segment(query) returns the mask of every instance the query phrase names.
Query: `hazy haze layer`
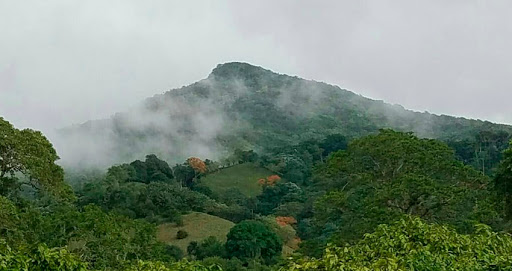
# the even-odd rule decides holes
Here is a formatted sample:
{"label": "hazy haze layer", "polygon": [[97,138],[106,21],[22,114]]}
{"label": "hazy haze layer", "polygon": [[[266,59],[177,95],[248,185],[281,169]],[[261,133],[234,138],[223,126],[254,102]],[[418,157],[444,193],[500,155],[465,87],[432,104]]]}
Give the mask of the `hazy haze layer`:
{"label": "hazy haze layer", "polygon": [[279,72],[336,84],[366,96],[404,105],[408,108],[508,123],[512,123],[512,94],[509,76],[512,70],[512,19],[509,15],[512,5],[510,1],[315,1],[308,2],[286,1],[259,1],[251,3],[242,1],[14,1],[2,0],[0,8],[0,114],[19,127],[32,127],[51,134],[53,129],[92,119],[107,118],[116,112],[125,111],[145,98],[204,78],[219,63],[236,60],[253,63]]}

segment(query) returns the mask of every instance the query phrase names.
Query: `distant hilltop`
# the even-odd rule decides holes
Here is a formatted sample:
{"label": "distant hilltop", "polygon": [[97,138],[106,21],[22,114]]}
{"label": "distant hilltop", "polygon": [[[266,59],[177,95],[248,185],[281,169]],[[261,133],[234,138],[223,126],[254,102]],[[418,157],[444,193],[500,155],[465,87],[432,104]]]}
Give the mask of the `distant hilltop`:
{"label": "distant hilltop", "polygon": [[174,89],[147,99],[137,108],[128,112],[121,112],[108,119],[93,121],[61,130],[59,139],[55,142],[64,166],[103,166],[140,159],[151,152],[169,161],[181,161],[191,156],[216,159],[236,149],[253,149],[260,152],[286,144],[294,144],[307,139],[322,138],[330,134],[339,133],[352,138],[374,133],[381,128],[390,128],[401,131],[411,131],[421,137],[449,140],[470,138],[480,131],[499,131],[512,132],[511,126],[470,119],[416,112],[406,109],[399,105],[393,105],[370,99],[333,85],[276,73],[258,66],[240,62],[218,64],[207,78],[185,87]]}

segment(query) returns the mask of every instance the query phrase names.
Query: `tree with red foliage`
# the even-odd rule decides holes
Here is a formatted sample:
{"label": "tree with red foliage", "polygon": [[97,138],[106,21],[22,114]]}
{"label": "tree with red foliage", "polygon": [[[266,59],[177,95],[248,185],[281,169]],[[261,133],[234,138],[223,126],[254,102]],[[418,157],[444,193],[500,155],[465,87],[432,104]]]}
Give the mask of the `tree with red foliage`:
{"label": "tree with red foliage", "polygon": [[262,179],[264,178],[258,180],[258,183],[263,186],[264,185],[270,186],[274,186],[275,184],[281,180],[281,176],[280,178],[278,175],[273,175],[266,177],[266,179]]}
{"label": "tree with red foliage", "polygon": [[196,157],[192,157],[187,159],[187,163],[197,172],[201,173],[201,174],[206,172],[207,170],[205,162],[200,159]]}

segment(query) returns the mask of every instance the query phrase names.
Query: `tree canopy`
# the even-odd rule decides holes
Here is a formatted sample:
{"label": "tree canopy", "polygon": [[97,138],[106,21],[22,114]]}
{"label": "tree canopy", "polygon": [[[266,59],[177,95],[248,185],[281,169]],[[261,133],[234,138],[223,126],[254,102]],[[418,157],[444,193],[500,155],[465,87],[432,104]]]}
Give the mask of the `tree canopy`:
{"label": "tree canopy", "polygon": [[476,221],[496,226],[500,223],[499,209],[495,206],[494,196],[487,187],[491,184],[490,179],[455,159],[453,150],[439,141],[428,139],[421,139],[409,133],[404,133],[387,130],[383,130],[378,134],[368,136],[352,141],[346,151],[334,153],[327,162],[315,171],[315,184],[327,190],[324,195],[319,197],[314,206],[314,220],[317,227],[318,240],[335,242],[339,244],[351,240],[357,240],[380,224],[390,223],[404,215],[416,215],[428,221],[434,221],[449,224],[464,232],[470,232],[474,230],[471,222]]}
{"label": "tree canopy", "polygon": [[508,149],[503,152],[503,158],[499,166],[497,173],[495,177],[495,185],[498,192],[504,199],[504,206],[506,214],[509,218],[512,218],[512,140]]}
{"label": "tree canopy", "polygon": [[271,261],[276,256],[280,255],[282,248],[282,240],[266,225],[258,221],[246,220],[248,221],[243,221],[233,227],[227,235],[226,250],[231,257],[236,257],[244,260],[261,258],[267,261]]}
{"label": "tree canopy", "polygon": [[512,237],[507,234],[493,233],[487,225],[476,225],[477,231],[472,235],[460,234],[448,227],[435,224],[429,224],[416,217],[406,217],[390,225],[381,225],[372,233],[366,234],[363,239],[354,244],[347,244],[340,246],[331,245],[326,250],[324,255],[320,259],[308,258],[298,258],[290,261],[288,265],[280,270],[305,270],[309,271],[320,270],[355,270],[455,270],[509,270],[512,265]]}
{"label": "tree canopy", "polygon": [[38,192],[44,191],[62,197],[72,197],[72,193],[70,187],[64,182],[63,175],[63,169],[55,163],[59,158],[53,146],[41,132],[28,129],[19,130],[7,121],[0,117],[0,195],[10,195],[18,192],[25,186],[34,189]]}

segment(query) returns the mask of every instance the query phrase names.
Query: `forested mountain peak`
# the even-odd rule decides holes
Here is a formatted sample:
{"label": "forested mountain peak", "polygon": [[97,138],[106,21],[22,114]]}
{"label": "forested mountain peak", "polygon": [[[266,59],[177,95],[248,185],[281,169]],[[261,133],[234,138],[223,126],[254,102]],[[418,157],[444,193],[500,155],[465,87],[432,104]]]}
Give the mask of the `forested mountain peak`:
{"label": "forested mountain peak", "polygon": [[277,75],[277,74],[273,72],[262,67],[243,62],[226,62],[228,63],[219,64],[213,69],[209,77],[224,78],[230,79],[237,78],[241,79],[251,77],[258,75],[262,76]]}
{"label": "forested mountain peak", "polygon": [[207,78],[187,86],[171,90],[147,99],[138,107],[126,112],[119,113],[107,120],[93,121],[65,130],[56,145],[65,165],[89,165],[102,166],[143,158],[148,153],[154,153],[171,162],[180,161],[191,156],[206,157],[216,159],[227,155],[235,149],[253,149],[259,152],[285,145],[295,144],[310,139],[320,139],[331,134],[342,134],[351,139],[376,132],[382,128],[390,128],[401,131],[413,131],[417,136],[447,140],[461,140],[472,138],[480,131],[501,131],[512,132],[512,127],[482,121],[410,111],[400,106],[370,99],[333,85],[276,73],[258,66],[240,62],[231,62],[218,65]]}

